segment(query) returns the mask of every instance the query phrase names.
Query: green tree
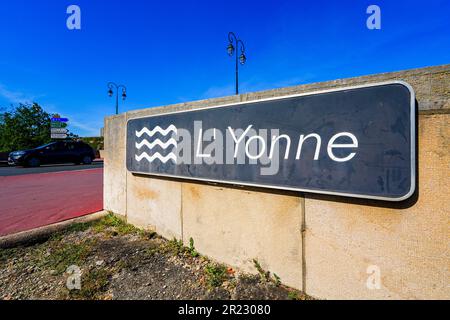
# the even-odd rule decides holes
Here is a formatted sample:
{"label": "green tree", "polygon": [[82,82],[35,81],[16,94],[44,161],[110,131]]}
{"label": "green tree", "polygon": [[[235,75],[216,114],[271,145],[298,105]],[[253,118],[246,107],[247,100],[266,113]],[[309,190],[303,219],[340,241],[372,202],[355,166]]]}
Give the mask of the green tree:
{"label": "green tree", "polygon": [[51,141],[50,136],[50,116],[37,102],[30,105],[21,104],[9,111],[0,112],[0,152],[8,152],[17,150],[33,148]]}

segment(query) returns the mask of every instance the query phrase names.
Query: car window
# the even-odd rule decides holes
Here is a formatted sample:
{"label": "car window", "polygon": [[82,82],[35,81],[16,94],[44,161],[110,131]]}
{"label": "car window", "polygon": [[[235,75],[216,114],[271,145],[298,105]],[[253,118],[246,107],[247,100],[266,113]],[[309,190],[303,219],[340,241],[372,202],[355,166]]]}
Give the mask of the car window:
{"label": "car window", "polygon": [[50,148],[50,147],[56,143],[52,142],[50,143],[48,143],[38,147],[35,148],[38,149],[44,149],[48,147]]}
{"label": "car window", "polygon": [[57,142],[56,144],[55,142],[54,149],[52,150],[61,151],[66,150],[66,143],[64,142]]}
{"label": "car window", "polygon": [[52,144],[48,145],[48,148],[52,151],[64,151],[68,149],[67,144],[67,142],[65,142],[59,141],[61,142],[56,142]]}
{"label": "car window", "polygon": [[48,145],[46,149],[48,148],[48,150],[52,151],[56,151],[58,149],[58,145],[59,144],[56,143]]}

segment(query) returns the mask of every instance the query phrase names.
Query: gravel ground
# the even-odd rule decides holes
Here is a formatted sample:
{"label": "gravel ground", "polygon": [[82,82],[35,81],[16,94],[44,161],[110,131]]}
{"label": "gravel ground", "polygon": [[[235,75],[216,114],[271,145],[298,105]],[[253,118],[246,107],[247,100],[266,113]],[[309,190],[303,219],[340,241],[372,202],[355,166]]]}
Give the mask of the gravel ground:
{"label": "gravel ground", "polygon": [[[196,252],[193,240],[186,248],[181,242],[174,240],[168,241],[151,232],[145,232],[123,222],[113,215],[109,215],[101,220],[90,223],[72,225],[68,230],[54,235],[44,242],[8,249],[0,249],[0,299],[8,300],[15,299],[136,299],[140,300],[155,299],[310,299],[299,291],[283,286],[277,277],[261,269],[257,261],[253,261],[258,274],[254,275],[245,274],[201,256]],[[70,273],[69,266],[76,266],[81,273],[81,288],[69,290],[66,282],[76,284],[76,273]]]}

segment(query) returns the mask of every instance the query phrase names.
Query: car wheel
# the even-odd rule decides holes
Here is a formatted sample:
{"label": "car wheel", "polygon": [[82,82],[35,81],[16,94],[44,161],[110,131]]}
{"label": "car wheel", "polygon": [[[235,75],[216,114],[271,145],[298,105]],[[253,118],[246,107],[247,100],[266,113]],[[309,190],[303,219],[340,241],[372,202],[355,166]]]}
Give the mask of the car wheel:
{"label": "car wheel", "polygon": [[28,158],[27,165],[30,167],[36,167],[40,166],[40,160],[38,158],[34,157],[33,157],[29,159]]}
{"label": "car wheel", "polygon": [[82,163],[86,165],[91,164],[92,162],[92,158],[89,156],[84,156],[82,160]]}

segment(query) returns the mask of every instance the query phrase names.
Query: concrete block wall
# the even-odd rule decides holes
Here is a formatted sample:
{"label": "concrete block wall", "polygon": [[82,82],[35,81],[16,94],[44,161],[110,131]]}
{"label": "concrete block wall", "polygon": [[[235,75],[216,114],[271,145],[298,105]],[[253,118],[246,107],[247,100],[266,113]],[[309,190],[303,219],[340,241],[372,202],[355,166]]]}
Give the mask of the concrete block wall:
{"label": "concrete block wall", "polygon": [[[175,237],[186,242],[192,237],[199,252],[219,261],[250,272],[255,272],[251,259],[257,259],[263,268],[279,275],[284,283],[319,298],[332,299],[395,299],[450,299],[449,268],[450,211],[448,207],[450,196],[449,163],[450,111],[450,65],[439,66],[310,84],[233,96],[132,111],[105,119],[105,156],[104,199],[105,209],[125,216],[129,222],[144,228],[152,229],[169,239]],[[388,80],[403,80],[411,84],[415,90],[419,109],[418,132],[418,191],[414,199],[400,204],[278,191],[268,189],[235,187],[131,174],[125,168],[126,121],[132,118],[173,111],[190,109],[353,85],[380,82]],[[368,269],[379,268],[381,279],[381,289],[369,289],[366,284],[369,277]]]}

